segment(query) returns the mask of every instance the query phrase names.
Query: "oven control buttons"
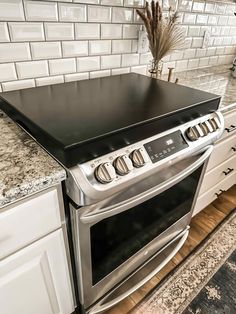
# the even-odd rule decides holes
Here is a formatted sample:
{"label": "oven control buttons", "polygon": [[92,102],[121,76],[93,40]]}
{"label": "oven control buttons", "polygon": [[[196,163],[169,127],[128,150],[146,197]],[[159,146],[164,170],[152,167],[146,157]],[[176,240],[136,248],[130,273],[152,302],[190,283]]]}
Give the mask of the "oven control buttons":
{"label": "oven control buttons", "polygon": [[103,163],[98,166],[95,171],[95,176],[96,178],[99,182],[104,184],[112,182],[116,177],[116,174],[115,169],[111,163],[107,162],[105,163]]}
{"label": "oven control buttons", "polygon": [[128,155],[121,155],[123,156],[119,156],[114,162],[114,165],[116,170],[119,175],[125,175],[129,173],[133,168],[133,165],[131,160]]}
{"label": "oven control buttons", "polygon": [[148,163],[148,158],[146,152],[143,148],[139,148],[135,150],[131,153],[131,158],[133,162],[133,165],[136,167],[140,167],[144,166],[147,161]]}

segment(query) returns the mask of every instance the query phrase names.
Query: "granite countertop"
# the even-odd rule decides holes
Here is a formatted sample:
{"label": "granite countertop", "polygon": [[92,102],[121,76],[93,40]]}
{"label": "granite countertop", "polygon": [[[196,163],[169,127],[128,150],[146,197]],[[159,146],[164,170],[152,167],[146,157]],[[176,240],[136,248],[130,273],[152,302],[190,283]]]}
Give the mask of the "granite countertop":
{"label": "granite countertop", "polygon": [[[224,112],[224,110],[236,108],[236,78],[233,78],[229,69],[230,65],[217,66],[204,68],[176,73],[173,74],[172,81],[174,81],[177,77],[179,80],[179,84],[202,90],[216,94],[222,96],[220,106],[220,107]],[[166,79],[166,76],[162,78]]]}
{"label": "granite countertop", "polygon": [[4,113],[0,112],[0,131],[1,135],[0,148],[0,208],[20,199],[59,183],[66,179],[66,171],[50,156],[27,134],[22,130],[10,119]]}
{"label": "granite countertop", "polygon": [[[0,111],[0,130],[1,134],[0,151],[0,208],[20,199],[59,183],[66,179],[66,171],[50,156],[27,134],[22,130],[10,119],[6,115]],[[179,84],[211,92],[222,96],[221,107],[224,110],[236,108],[236,79],[232,78],[229,70],[229,66],[218,66],[177,73],[173,75],[172,82],[177,76],[179,79]],[[165,75],[162,79],[166,79]]]}

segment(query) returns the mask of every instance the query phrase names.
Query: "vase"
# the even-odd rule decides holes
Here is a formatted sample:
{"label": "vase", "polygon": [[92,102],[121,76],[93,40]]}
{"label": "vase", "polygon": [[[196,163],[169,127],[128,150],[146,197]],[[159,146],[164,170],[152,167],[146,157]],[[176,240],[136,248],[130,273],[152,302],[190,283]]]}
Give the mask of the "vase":
{"label": "vase", "polygon": [[151,62],[149,70],[149,74],[150,72],[151,77],[156,78],[160,78],[162,74],[163,65],[163,61],[161,60],[157,60],[153,59]]}

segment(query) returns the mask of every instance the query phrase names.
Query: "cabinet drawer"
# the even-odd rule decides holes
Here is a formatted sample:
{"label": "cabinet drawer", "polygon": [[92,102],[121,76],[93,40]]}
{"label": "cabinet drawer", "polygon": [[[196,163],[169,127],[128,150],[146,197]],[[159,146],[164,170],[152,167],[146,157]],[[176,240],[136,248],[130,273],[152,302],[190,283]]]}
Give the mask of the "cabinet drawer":
{"label": "cabinet drawer", "polygon": [[212,188],[203,194],[198,197],[193,213],[193,215],[195,215],[211,203],[217,198],[217,193],[219,196],[221,192],[227,190],[236,183],[236,174],[234,173],[232,173],[229,177],[224,180],[216,185]]}
{"label": "cabinet drawer", "polygon": [[236,136],[233,135],[216,144],[210,158],[207,168],[207,172],[218,165],[235,155],[236,157]]}
{"label": "cabinet drawer", "polygon": [[59,204],[58,189],[54,187],[46,192],[37,194],[20,202],[18,202],[3,209],[0,213],[0,259],[23,247],[45,235],[61,226],[61,222]]}
{"label": "cabinet drawer", "polygon": [[231,112],[224,114],[224,118],[225,124],[224,132],[221,138],[225,138],[234,134],[236,137],[236,110],[232,111],[234,112]]}
{"label": "cabinet drawer", "polygon": [[207,172],[203,180],[200,191],[199,195],[203,194],[204,193],[215,185],[219,183],[232,174],[236,174],[236,153],[235,156],[234,156],[218,166]]}

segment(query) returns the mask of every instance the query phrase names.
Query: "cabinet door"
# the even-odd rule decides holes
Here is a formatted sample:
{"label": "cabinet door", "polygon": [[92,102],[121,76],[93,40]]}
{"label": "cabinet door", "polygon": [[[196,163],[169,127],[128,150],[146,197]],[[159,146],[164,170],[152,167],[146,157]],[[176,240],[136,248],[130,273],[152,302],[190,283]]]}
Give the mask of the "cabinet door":
{"label": "cabinet door", "polygon": [[20,313],[25,314],[71,314],[74,310],[70,279],[62,231],[63,230],[59,229],[51,234],[10,256],[0,261],[0,310],[1,314],[16,314]]}

